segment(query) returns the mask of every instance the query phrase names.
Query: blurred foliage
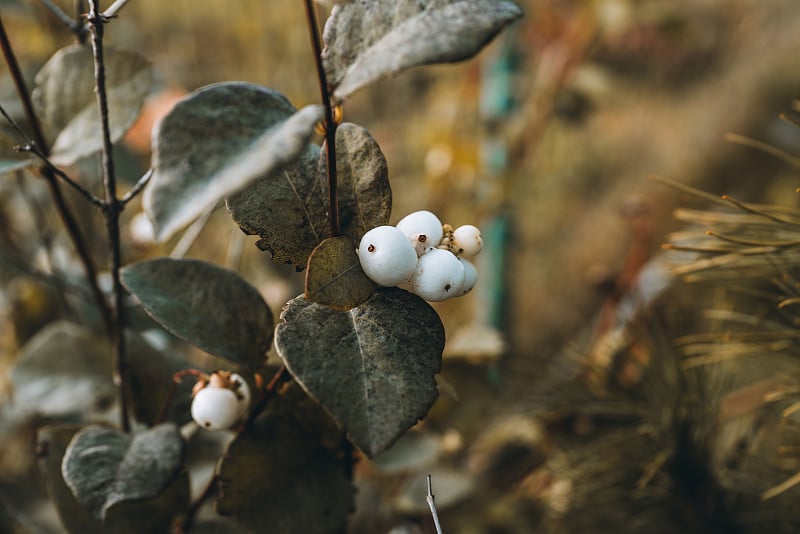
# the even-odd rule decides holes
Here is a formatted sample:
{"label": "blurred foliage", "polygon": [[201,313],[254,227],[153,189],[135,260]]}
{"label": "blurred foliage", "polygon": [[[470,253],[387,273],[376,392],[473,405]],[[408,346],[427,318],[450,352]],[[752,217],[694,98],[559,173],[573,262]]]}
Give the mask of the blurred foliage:
{"label": "blurred foliage", "polygon": [[[408,460],[361,461],[357,466],[358,508],[349,528],[354,532],[383,532],[402,524],[432,529],[417,482],[435,467],[433,483],[445,531],[468,532],[592,531],[724,532],[758,517],[753,530],[798,531],[797,523],[786,521],[796,489],[762,505],[759,495],[798,469],[795,457],[777,458],[778,467],[756,463],[770,453],[770,439],[796,439],[792,428],[781,433],[781,411],[791,405],[791,396],[772,408],[750,398],[736,372],[758,380],[770,393],[783,384],[770,373],[784,358],[772,355],[743,367],[707,368],[685,375],[674,337],[732,328],[710,320],[704,309],[737,309],[746,317],[760,316],[764,302],[745,299],[725,282],[686,287],[677,284],[661,295],[657,276],[639,283],[659,298],[645,315],[624,316],[624,301],[647,259],[685,222],[672,219],[674,207],[707,208],[706,201],[647,179],[652,174],[755,202],[796,206],[797,169],[755,150],[726,143],[724,133],[733,131],[800,155],[800,129],[777,119],[800,88],[800,7],[795,0],[677,0],[526,0],[524,21],[470,64],[422,69],[358,93],[344,108],[345,119],[368,127],[386,156],[393,184],[395,220],[414,209],[431,209],[453,225],[505,215],[510,221],[504,275],[502,338],[488,352],[501,358],[476,363],[451,350],[443,368],[442,395],[426,421],[398,446]],[[275,87],[299,107],[317,102],[318,93],[302,10],[296,0],[225,2],[135,0],[109,28],[108,40],[141,53],[154,64],[157,86],[140,124],[120,149],[120,174],[132,184],[149,165],[149,127],[179,96],[209,82],[240,80]],[[24,352],[18,349],[45,324],[66,316],[89,325],[99,322],[73,281],[81,276],[38,182],[23,175],[0,182],[0,368],[5,372]],[[33,429],[43,421],[16,420],[7,378],[0,383],[4,402],[0,423],[0,525],[9,532],[60,531],[35,468]],[[275,307],[303,290],[292,269],[273,266],[224,214],[212,215],[188,253],[241,271]],[[70,35],[38,1],[0,2],[0,10],[29,80]],[[453,339],[466,329],[487,333],[484,312],[489,298],[479,287],[473,295],[437,306]],[[24,267],[38,255],[42,235],[64,276],[55,287]],[[126,262],[166,254],[184,241],[155,247],[145,239],[131,239],[124,250]],[[202,366],[206,358],[170,338],[157,340]],[[5,71],[0,69],[0,101],[14,111],[14,98]],[[99,163],[91,158],[74,169],[90,187]],[[100,219],[86,209],[79,211],[90,239]],[[509,96],[499,104],[491,91],[503,72]],[[754,479],[767,482],[747,493],[736,490]],[[685,379],[698,399],[684,404]],[[745,420],[730,416],[730,406],[743,406]],[[135,201],[123,216],[127,222],[141,209]],[[140,313],[132,319],[143,330],[150,320]],[[625,336],[611,326],[630,325]]]}

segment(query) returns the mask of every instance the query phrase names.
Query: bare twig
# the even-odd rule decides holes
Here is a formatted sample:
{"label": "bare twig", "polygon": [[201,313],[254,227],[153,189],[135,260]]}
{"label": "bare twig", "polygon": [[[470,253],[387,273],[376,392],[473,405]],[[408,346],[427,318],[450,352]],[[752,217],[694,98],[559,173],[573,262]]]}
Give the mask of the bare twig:
{"label": "bare twig", "polygon": [[63,24],[73,32],[74,32],[82,26],[81,22],[76,24],[76,20],[71,17],[58,6],[50,0],[40,0],[40,3],[52,12],[59,20]]}
{"label": "bare twig", "polygon": [[104,28],[107,18],[100,13],[97,0],[89,0],[90,11],[88,21],[93,31],[92,43],[97,102],[100,114],[103,145],[102,153],[105,200],[104,216],[110,249],[110,268],[112,280],[113,296],[112,314],[113,320],[110,332],[116,364],[116,380],[119,386],[119,397],[121,409],[121,426],[124,432],[131,430],[127,406],[127,364],[125,339],[123,333],[125,322],[124,293],[120,279],[121,251],[119,219],[123,206],[117,198],[115,173],[110,134],[106,80],[103,47]]}
{"label": "bare twig", "polygon": [[329,89],[321,55],[322,51],[316,14],[313,4],[313,0],[305,0],[308,27],[311,38],[319,82],[322,102],[324,109],[324,124],[326,147],[328,181],[329,189],[329,217],[332,235],[339,236],[341,232],[340,227],[339,211],[337,191],[337,180],[336,149],[335,145],[336,131],[338,125],[334,118]]}
{"label": "bare twig", "polygon": [[431,476],[429,473],[427,476],[427,495],[426,500],[430,509],[434,522],[437,534],[442,534],[442,531],[434,501],[434,496],[432,492],[432,485]]}
{"label": "bare twig", "polygon": [[35,141],[29,138],[14,119],[10,116],[4,108],[0,104],[0,113],[7,121],[23,142],[23,144],[14,148],[18,151],[30,153],[38,157],[44,165],[50,168],[53,174],[63,180],[80,194],[92,203],[101,208],[105,207],[103,201],[81,186],[49,160],[48,156],[44,153],[43,149],[38,146]]}
{"label": "bare twig", "polygon": [[107,18],[111,18],[115,17],[120,10],[127,4],[129,0],[116,0],[110,7],[103,12],[103,16]]}
{"label": "bare twig", "polygon": [[[88,285],[101,313],[106,327],[110,329],[112,321],[110,309],[98,284],[96,270],[85,240],[79,229],[77,221],[66,203],[55,175],[51,167],[43,166],[39,170],[48,185],[56,209],[75,248],[77,254],[86,274]],[[6,63],[8,67],[27,118],[31,126],[35,143],[47,154],[46,149],[47,144],[36,115],[21,72],[0,16],[0,46]]]}
{"label": "bare twig", "polygon": [[140,193],[149,182],[153,174],[153,169],[149,169],[119,201],[120,204],[125,205],[128,203]]}

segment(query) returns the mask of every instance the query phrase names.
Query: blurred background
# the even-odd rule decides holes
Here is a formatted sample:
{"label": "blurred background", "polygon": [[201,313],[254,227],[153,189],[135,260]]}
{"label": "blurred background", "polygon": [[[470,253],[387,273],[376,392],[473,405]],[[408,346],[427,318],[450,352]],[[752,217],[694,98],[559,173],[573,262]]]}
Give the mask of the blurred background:
{"label": "blurred background", "polygon": [[[800,128],[779,118],[800,94],[800,3],[788,0],[520,0],[525,15],[474,59],[461,64],[419,68],[359,92],[344,105],[344,119],[369,129],[387,158],[394,197],[392,223],[411,211],[428,208],[452,225],[477,224],[488,247],[481,258],[479,284],[469,296],[436,306],[449,334],[439,398],[429,417],[385,459],[358,466],[358,508],[351,524],[352,532],[431,532],[424,502],[411,498],[425,473],[432,472],[446,532],[655,532],[652,523],[628,523],[641,509],[626,503],[607,523],[591,522],[591,510],[614,503],[595,503],[582,522],[570,514],[570,489],[555,482],[551,428],[534,417],[557,395],[554,384],[573,384],[576,399],[603,397],[573,376],[599,335],[607,331],[617,303],[643,265],[682,224],[672,217],[675,207],[705,205],[653,177],[662,177],[715,194],[797,208],[798,168],[726,135],[734,133],[800,156]],[[278,89],[298,107],[318,101],[318,89],[302,4],[296,0],[220,2],[208,0],[132,0],[107,28],[107,43],[138,51],[154,63],[155,83],[141,119],[119,147],[120,175],[131,185],[149,168],[149,134],[153,124],[180,97],[208,83],[245,80]],[[124,213],[129,240],[124,253],[126,263],[186,246],[186,254],[235,268],[260,289],[277,315],[284,302],[302,291],[302,278],[290,267],[272,265],[220,208],[195,240],[153,245],[141,232],[138,200]],[[0,265],[0,395],[12,399],[8,373],[25,341],[59,314],[58,297],[9,259]],[[59,532],[57,520],[44,503],[41,484],[26,480],[35,462],[32,433],[39,421],[11,427],[0,439],[0,520],[38,532]],[[0,0],[0,14],[32,88],[34,74],[56,50],[74,41],[72,35],[40,2]],[[581,469],[579,480],[595,480],[585,473],[628,440],[592,418],[572,417],[569,432],[594,443],[558,473]],[[678,526],[672,512],[685,506],[664,497],[653,505],[665,533],[685,529],[707,532],[703,511]],[[12,218],[19,181],[36,194],[38,185],[30,177],[4,178],[0,191],[5,221]],[[0,102],[13,111],[16,105],[7,69],[0,67]],[[103,231],[94,213],[83,209],[83,224],[89,236]],[[583,489],[631,483],[622,475]],[[640,452],[639,465],[658,455],[658,444],[649,443],[653,454]],[[73,2],[57,1],[68,14],[74,12]],[[560,433],[566,418],[552,417]],[[102,266],[105,251],[98,246],[97,259]],[[538,468],[547,462],[550,479]],[[330,8],[320,5],[320,21]]]}

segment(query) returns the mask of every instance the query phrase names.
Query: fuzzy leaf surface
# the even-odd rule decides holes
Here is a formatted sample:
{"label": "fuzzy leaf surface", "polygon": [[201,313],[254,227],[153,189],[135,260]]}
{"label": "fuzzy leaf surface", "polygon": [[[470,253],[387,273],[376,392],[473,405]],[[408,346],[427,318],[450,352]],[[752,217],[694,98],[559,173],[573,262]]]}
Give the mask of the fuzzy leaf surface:
{"label": "fuzzy leaf surface", "polygon": [[103,520],[108,510],[118,503],[154,498],[159,495],[179,473],[182,466],[185,446],[177,427],[169,422],[132,436],[109,428],[97,426],[87,427],[75,434],[65,452],[61,467],[63,479],[78,501],[91,512],[96,519]]}
{"label": "fuzzy leaf surface", "polygon": [[346,236],[325,239],[313,252],[309,259],[305,282],[305,297],[317,303],[326,305],[338,310],[348,310],[362,304],[375,292],[376,286],[366,275],[363,271],[352,240]]}
{"label": "fuzzy leaf surface", "polygon": [[248,188],[227,198],[227,207],[233,219],[247,235],[260,235],[256,244],[260,249],[270,253],[272,261],[280,264],[291,263],[300,268],[305,266],[312,251],[324,239],[330,236],[327,211],[327,185],[322,181],[318,168],[320,148],[312,144],[298,160],[279,171],[256,179]]}
{"label": "fuzzy leaf surface", "polygon": [[276,345],[279,355],[290,372],[307,393],[321,404],[347,433],[353,443],[371,458],[383,451],[426,414],[438,396],[435,375],[441,370],[441,357],[445,339],[444,328],[435,310],[421,298],[397,288],[381,288],[365,303],[348,311],[340,312],[301,297],[290,300],[282,314],[283,321],[276,328]]}
{"label": "fuzzy leaf surface", "polygon": [[267,524],[273,532],[300,532],[312,534],[344,531],[347,518],[354,505],[354,490],[351,479],[350,461],[339,458],[330,450],[321,445],[326,439],[319,434],[320,427],[303,424],[302,418],[316,418],[315,412],[321,411],[313,401],[296,404],[279,397],[273,401],[267,413],[232,442],[219,467],[220,493],[217,503],[217,511],[222,515],[232,517],[253,531],[261,531]]}
{"label": "fuzzy leaf surface", "polygon": [[[50,135],[56,136],[50,152],[52,162],[62,165],[69,165],[102,149],[102,135],[100,117],[95,92],[94,62],[91,46],[71,45],[56,52],[53,56],[36,75],[33,99],[38,113]],[[148,61],[137,53],[106,47],[104,54],[111,140],[115,142],[120,139],[137,118],[151,85],[151,67]]]}
{"label": "fuzzy leaf surface", "polygon": [[183,472],[176,476],[166,489],[153,499],[119,503],[108,510],[104,521],[97,520],[85,507],[80,504],[66,484],[62,475],[62,461],[66,450],[73,437],[82,427],[75,425],[43,426],[37,433],[38,465],[46,483],[47,489],[64,527],[68,532],[78,534],[102,534],[108,532],[123,534],[139,534],[145,532],[168,532],[176,517],[184,513],[189,506],[189,487],[188,474]]}
{"label": "fuzzy leaf surface", "polygon": [[[290,263],[304,269],[312,251],[326,238],[332,237],[328,213],[328,192],[326,151],[312,145],[300,159],[276,173],[258,178],[250,187],[228,198],[227,206],[235,222],[249,235],[258,234],[261,239],[255,244],[260,248],[271,253],[273,262]],[[345,122],[337,128],[336,147],[339,208],[342,233],[357,242],[368,229],[387,223],[391,210],[391,194],[386,161],[377,143],[365,129]]]}
{"label": "fuzzy leaf surface", "polygon": [[475,55],[507,25],[523,15],[519,6],[509,0],[375,0],[368,2],[357,2],[335,5],[325,26],[323,58],[328,80],[335,88],[333,97],[342,101],[360,88],[410,68],[428,64],[462,61]]}
{"label": "fuzzy leaf surface", "polygon": [[274,323],[271,311],[255,287],[233,272],[203,261],[182,259],[157,258],[128,265],[121,272],[122,283],[138,300],[150,316],[170,332],[207,352],[241,364],[255,367],[262,364],[271,345]]}
{"label": "fuzzy leaf surface", "polygon": [[60,416],[76,413],[83,413],[92,408],[103,409],[113,402],[116,390],[110,378],[112,374],[112,360],[105,341],[94,336],[92,332],[78,325],[64,321],[52,323],[40,331],[23,346],[11,374],[14,385],[14,405],[20,409],[46,416]]}
{"label": "fuzzy leaf surface", "polygon": [[153,176],[143,198],[143,207],[154,224],[157,239],[162,242],[227,196],[240,190],[260,176],[267,175],[292,162],[306,152],[316,123],[323,118],[322,106],[308,106],[299,111],[279,92],[256,85],[240,82],[226,82],[202,87],[177,104],[173,109],[155,128],[153,146]]}
{"label": "fuzzy leaf surface", "polygon": [[[339,208],[341,229],[343,234],[350,237],[357,246],[364,233],[377,226],[388,224],[391,213],[392,201],[392,194],[388,176],[388,167],[385,157],[376,141],[366,129],[352,123],[342,123],[336,130],[336,152]],[[325,145],[323,143],[323,158],[320,162],[321,175],[326,176]]]}

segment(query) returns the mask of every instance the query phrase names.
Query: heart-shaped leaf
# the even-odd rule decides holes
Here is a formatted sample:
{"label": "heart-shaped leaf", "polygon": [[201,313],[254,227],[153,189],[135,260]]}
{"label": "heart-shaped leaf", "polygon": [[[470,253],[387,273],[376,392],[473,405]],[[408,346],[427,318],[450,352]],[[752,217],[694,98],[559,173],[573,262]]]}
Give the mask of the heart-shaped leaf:
{"label": "heart-shaped leaf", "polygon": [[180,102],[155,126],[153,146],[153,176],[143,198],[143,208],[153,221],[158,241],[164,241],[227,196],[243,188],[258,177],[273,173],[306,152],[316,123],[324,117],[321,106],[308,106],[298,112],[284,96],[276,91],[253,84],[238,82],[226,82],[203,87]]}
{"label": "heart-shaped leaf", "polygon": [[520,7],[508,0],[373,0],[369,2],[356,2],[334,6],[324,30],[325,48],[323,52],[324,65],[329,81],[335,89],[333,97],[341,101],[359,89],[378,80],[392,76],[405,69],[428,64],[461,61],[474,56],[504,27],[522,15]]}
{"label": "heart-shaped leaf", "polygon": [[78,501],[91,512],[96,519],[103,520],[111,507],[122,502],[148,499],[158,496],[178,474],[182,466],[184,451],[184,442],[176,426],[169,422],[133,436],[100,426],[87,427],[75,434],[65,452],[61,468],[64,480]]}
{"label": "heart-shaped leaf", "polygon": [[362,304],[375,292],[376,286],[366,275],[361,268],[358,256],[353,243],[349,237],[338,237],[325,239],[313,252],[309,259],[305,282],[305,297],[313,301],[340,310],[347,310]]}
{"label": "heart-shaped leaf", "polygon": [[[293,263],[300,269],[306,267],[309,256],[316,246],[332,235],[328,214],[328,191],[326,151],[312,145],[302,158],[277,173],[259,178],[251,186],[228,198],[227,205],[233,218],[246,234],[260,236],[258,247],[271,253],[273,261],[277,263]],[[342,233],[357,242],[367,230],[388,222],[391,211],[391,189],[389,184],[386,161],[377,143],[364,128],[345,122],[337,128],[336,145],[339,209]]]}
{"label": "heart-shaped leaf", "polygon": [[254,531],[263,531],[266,524],[272,532],[330,533],[344,531],[347,517],[354,505],[351,477],[351,463],[346,457],[342,459],[319,444],[325,439],[319,434],[319,428],[309,428],[297,418],[306,416],[305,411],[312,407],[305,403],[295,404],[278,397],[271,404],[268,412],[232,442],[219,467],[220,493],[217,503],[217,510],[220,514],[233,517]]}
{"label": "heart-shaped leaf", "polygon": [[132,264],[121,270],[122,283],[139,301],[150,316],[170,332],[210,353],[244,365],[256,367],[263,363],[271,344],[274,323],[271,311],[256,288],[235,273],[212,264],[197,260],[159,258]]}
{"label": "heart-shaped leaf", "polygon": [[76,413],[85,413],[90,408],[105,409],[113,402],[116,389],[112,382],[112,360],[105,341],[98,338],[85,328],[68,322],[55,322],[42,329],[22,347],[20,355],[10,375],[14,384],[14,405],[21,410],[48,416],[58,416]]}
{"label": "heart-shaped leaf", "polygon": [[82,427],[75,425],[41,427],[37,433],[37,455],[39,467],[47,486],[48,492],[55,506],[63,526],[68,533],[101,534],[109,532],[124,534],[135,534],[145,532],[165,532],[170,531],[176,517],[186,513],[189,503],[189,490],[188,475],[185,471],[176,476],[168,487],[155,498],[141,501],[119,503],[108,510],[104,521],[100,521],[78,502],[62,476],[62,461],[66,450],[73,437]]}
{"label": "heart-shaped leaf", "polygon": [[276,329],[276,346],[280,357],[299,384],[327,410],[360,449],[371,457],[384,450],[427,413],[438,395],[435,377],[441,367],[441,356],[445,339],[444,328],[435,310],[421,298],[397,288],[381,288],[366,303],[343,313],[300,297],[289,302],[281,315],[283,320]]}
{"label": "heart-shaped leaf", "polygon": [[[95,91],[94,62],[91,46],[72,45],[57,51],[36,76],[33,98],[37,111],[51,135],[58,134],[51,149],[51,161],[61,165],[71,165],[81,158],[99,151],[102,147],[102,133]],[[119,140],[137,118],[150,87],[151,78],[149,62],[136,53],[107,47],[104,51],[111,142]]]}

